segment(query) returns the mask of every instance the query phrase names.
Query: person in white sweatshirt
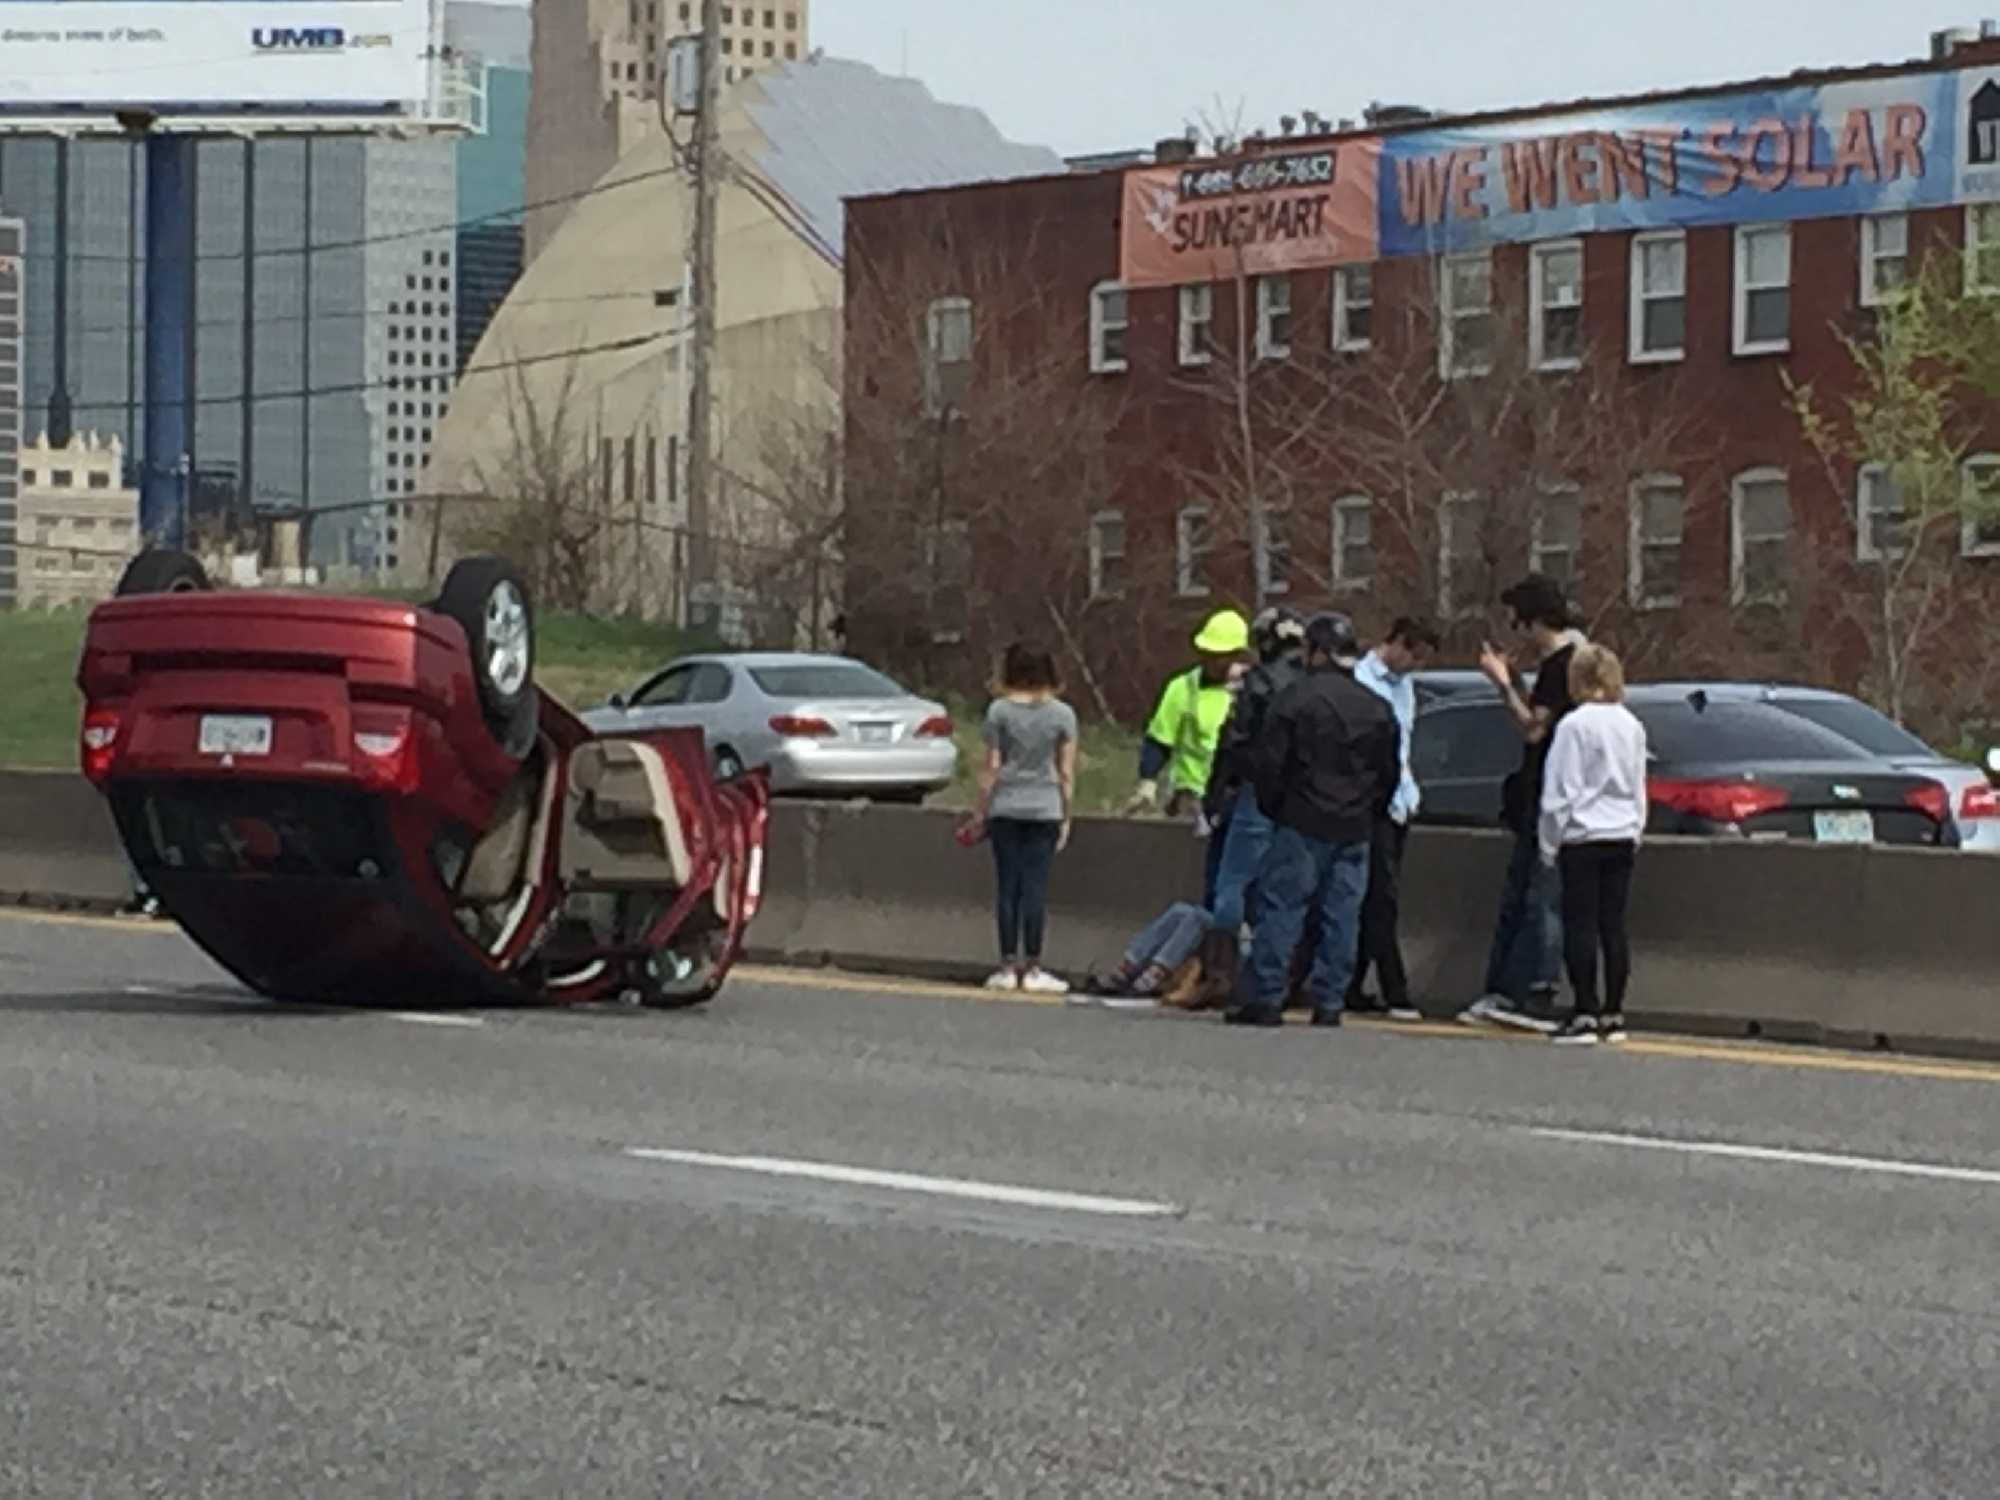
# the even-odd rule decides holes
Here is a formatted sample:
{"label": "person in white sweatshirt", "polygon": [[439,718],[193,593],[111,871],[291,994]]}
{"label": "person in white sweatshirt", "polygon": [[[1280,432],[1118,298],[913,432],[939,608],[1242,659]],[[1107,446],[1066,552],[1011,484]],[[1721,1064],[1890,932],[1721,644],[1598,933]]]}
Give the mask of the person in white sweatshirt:
{"label": "person in white sweatshirt", "polygon": [[[1627,917],[1636,853],[1648,816],[1646,731],[1624,704],[1624,674],[1619,658],[1605,647],[1580,646],[1569,664],[1570,693],[1577,706],[1557,726],[1547,761],[1538,830],[1541,860],[1559,869],[1565,958],[1577,1012],[1552,1038],[1558,1045],[1588,1045],[1625,1040],[1624,1006],[1631,970]],[[1599,951],[1603,956],[1604,1002],[1600,1004]]]}

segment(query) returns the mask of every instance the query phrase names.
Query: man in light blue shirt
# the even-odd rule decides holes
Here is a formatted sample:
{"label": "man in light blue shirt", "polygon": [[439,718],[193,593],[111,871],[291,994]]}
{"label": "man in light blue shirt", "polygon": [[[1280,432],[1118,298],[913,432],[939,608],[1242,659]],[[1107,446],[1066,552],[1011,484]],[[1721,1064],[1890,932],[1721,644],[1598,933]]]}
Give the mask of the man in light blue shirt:
{"label": "man in light blue shirt", "polygon": [[[1384,642],[1358,662],[1353,676],[1389,704],[1400,729],[1402,775],[1386,816],[1378,820],[1371,836],[1369,881],[1362,914],[1360,950],[1346,1001],[1348,1010],[1385,1012],[1394,1020],[1419,1020],[1421,1015],[1411,1004],[1398,933],[1400,875],[1409,827],[1420,806],[1420,790],[1411,770],[1411,751],[1416,712],[1415,690],[1410,674],[1427,664],[1440,643],[1436,629],[1427,621],[1406,617],[1396,620]],[[1379,1000],[1371,1003],[1362,994],[1363,981],[1372,963],[1382,988]]]}

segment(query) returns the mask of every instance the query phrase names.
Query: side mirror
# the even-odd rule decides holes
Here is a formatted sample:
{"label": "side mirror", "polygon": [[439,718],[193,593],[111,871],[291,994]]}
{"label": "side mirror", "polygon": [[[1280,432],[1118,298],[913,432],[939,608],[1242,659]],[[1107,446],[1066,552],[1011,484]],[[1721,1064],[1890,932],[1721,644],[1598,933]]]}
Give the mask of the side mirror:
{"label": "side mirror", "polygon": [[627,701],[623,695],[618,693],[612,693],[607,701],[607,706],[621,711],[627,708]]}

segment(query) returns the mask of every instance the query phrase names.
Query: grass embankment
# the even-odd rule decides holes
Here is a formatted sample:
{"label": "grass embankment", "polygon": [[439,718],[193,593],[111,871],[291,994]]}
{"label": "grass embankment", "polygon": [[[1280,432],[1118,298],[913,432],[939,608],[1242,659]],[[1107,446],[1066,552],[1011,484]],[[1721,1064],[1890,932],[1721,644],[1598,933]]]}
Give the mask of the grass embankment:
{"label": "grass embankment", "polygon": [[[63,768],[75,766],[79,701],[74,681],[86,617],[81,611],[39,612],[0,612],[0,765]],[[613,692],[630,690],[648,673],[685,651],[703,645],[671,627],[640,620],[547,613],[538,618],[538,681],[574,708],[596,706]],[[1084,725],[1076,810],[1087,814],[1115,811],[1129,793],[1136,767],[1137,737],[1118,725]],[[984,703],[952,702],[961,756],[959,779],[938,802],[953,806],[969,806],[983,750],[979,739]]]}

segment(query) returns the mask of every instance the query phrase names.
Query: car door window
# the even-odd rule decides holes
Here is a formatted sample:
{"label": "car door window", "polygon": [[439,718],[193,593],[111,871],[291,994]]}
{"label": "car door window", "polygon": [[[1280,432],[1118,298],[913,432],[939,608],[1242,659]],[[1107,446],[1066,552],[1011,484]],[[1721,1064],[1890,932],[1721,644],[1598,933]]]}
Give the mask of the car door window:
{"label": "car door window", "polygon": [[1506,709],[1497,702],[1473,706],[1444,708],[1418,717],[1412,749],[1412,769],[1419,782],[1505,778],[1520,762],[1522,741],[1509,720]]}
{"label": "car door window", "polygon": [[718,704],[727,700],[730,694],[732,679],[729,669],[717,663],[703,663],[695,666],[684,697],[680,701],[689,706]]}
{"label": "car door window", "polygon": [[645,684],[634,694],[630,706],[634,708],[653,708],[673,706],[683,703],[698,667],[692,664],[667,669]]}

